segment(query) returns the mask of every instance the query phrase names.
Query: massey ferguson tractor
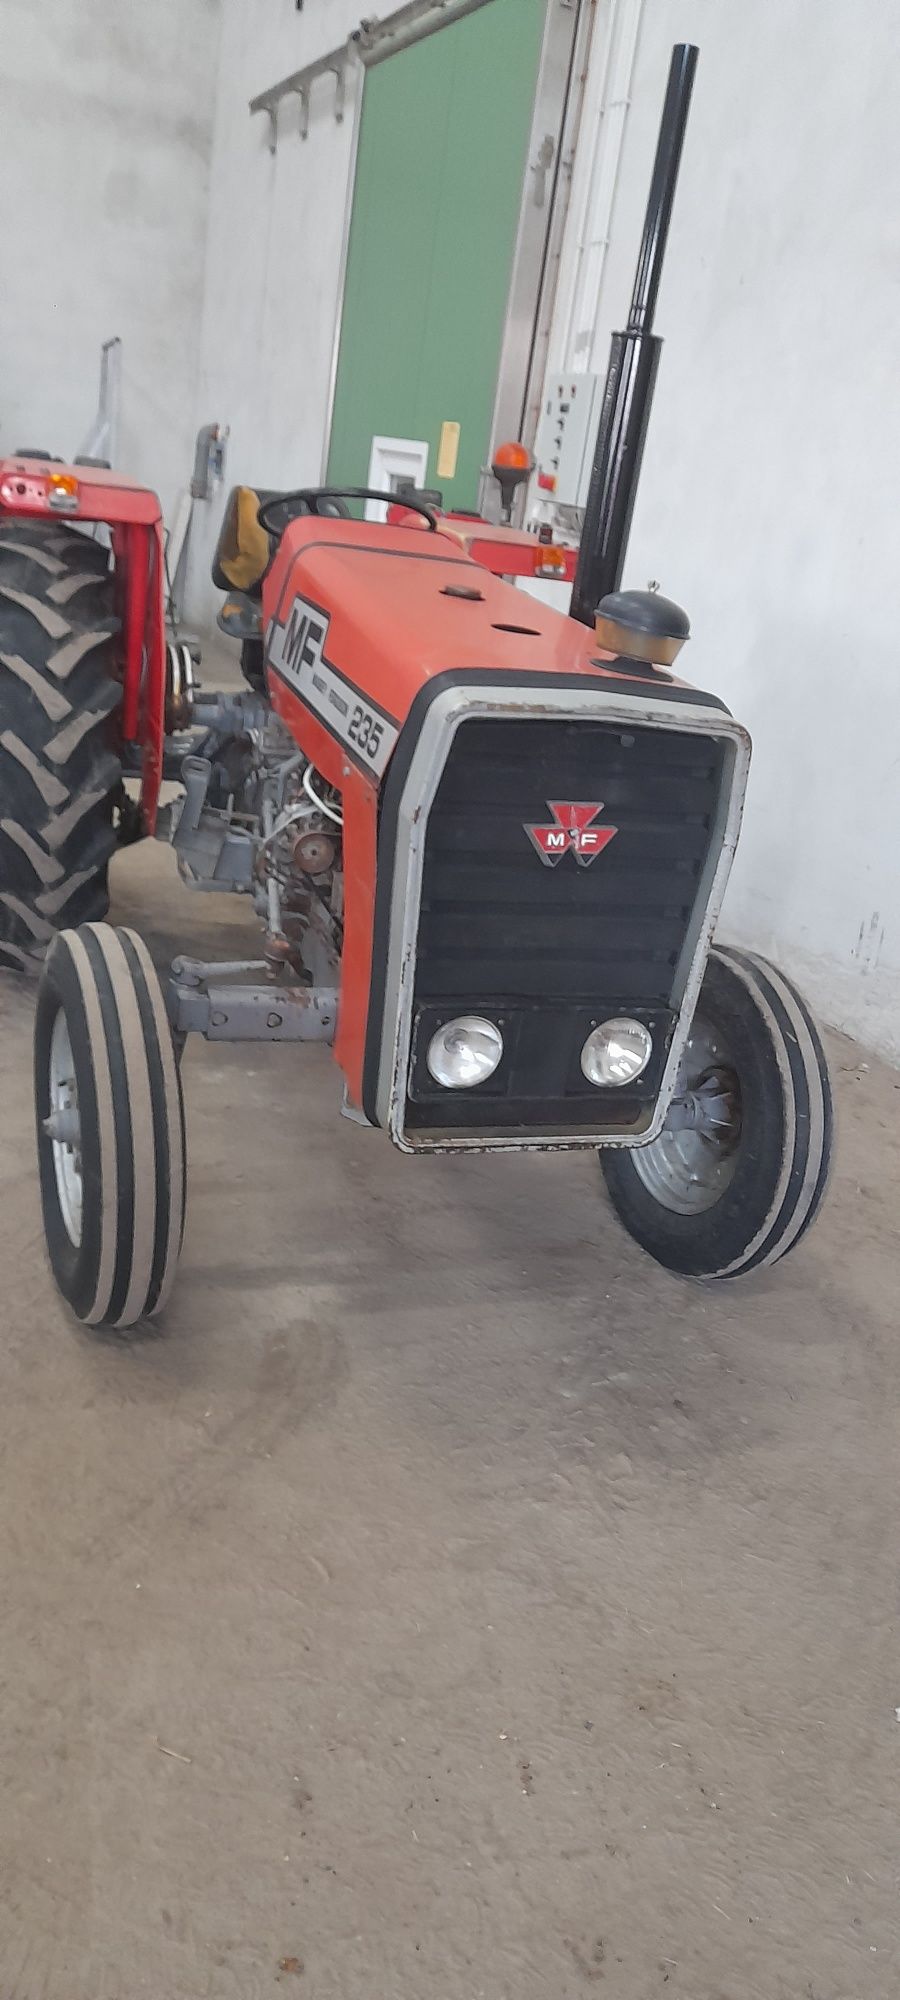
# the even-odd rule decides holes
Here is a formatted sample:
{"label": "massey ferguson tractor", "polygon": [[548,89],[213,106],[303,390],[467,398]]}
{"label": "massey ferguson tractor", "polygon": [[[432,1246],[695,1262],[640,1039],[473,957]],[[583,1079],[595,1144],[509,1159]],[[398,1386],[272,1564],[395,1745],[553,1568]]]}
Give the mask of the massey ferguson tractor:
{"label": "massey ferguson tractor", "polygon": [[[750,953],[713,942],[741,819],[751,746],[719,698],[677,680],[671,667],[689,628],[683,612],[656,593],[618,588],[660,345],[651,328],[697,51],[679,47],[673,56],[629,326],[615,337],[569,616],[544,607],[505,580],[533,560],[533,536],[441,513],[413,495],[384,523],[350,517],[360,493],[235,491],[227,508],[213,576],[228,593],[221,623],[242,639],[245,684],[237,694],[200,691],[190,648],[165,639],[162,524],[155,496],[102,469],[22,456],[0,462],[0,965],[40,975],[34,1032],[37,1139],[45,1232],[54,1278],[76,1317],[92,1326],[125,1328],[163,1307],[175,1274],[185,1219],[185,1134],[180,1072],[185,1040],[329,1042],[344,1080],[345,1110],[408,1153],[533,1149],[597,1151],[613,1207],[632,1237],[675,1273],[731,1278],[772,1264],[801,1239],[823,1199],[832,1145],[831,1095],[820,1039],[791,980]],[[164,986],[135,931],[106,924],[108,864],[117,844],[154,834],[171,842],[187,889],[243,894],[261,921],[257,958],[222,965],[178,957]],[[180,781],[175,805],[159,808],[162,778]]]}

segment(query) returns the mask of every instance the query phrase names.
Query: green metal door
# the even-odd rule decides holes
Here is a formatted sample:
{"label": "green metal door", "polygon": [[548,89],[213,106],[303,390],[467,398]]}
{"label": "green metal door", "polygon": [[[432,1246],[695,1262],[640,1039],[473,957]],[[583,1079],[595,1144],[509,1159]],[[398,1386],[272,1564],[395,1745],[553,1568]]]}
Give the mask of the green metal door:
{"label": "green metal door", "polygon": [[[492,0],[491,4],[378,65],[365,80],[329,458],[329,481],[336,484],[367,484],[373,435],[428,441],[428,484],[441,487],[446,505],[472,509],[478,504],[480,470],[487,453],[547,0]],[[444,424],[460,425],[455,476],[439,471],[439,447]],[[453,463],[452,434],[443,434],[448,463]]]}

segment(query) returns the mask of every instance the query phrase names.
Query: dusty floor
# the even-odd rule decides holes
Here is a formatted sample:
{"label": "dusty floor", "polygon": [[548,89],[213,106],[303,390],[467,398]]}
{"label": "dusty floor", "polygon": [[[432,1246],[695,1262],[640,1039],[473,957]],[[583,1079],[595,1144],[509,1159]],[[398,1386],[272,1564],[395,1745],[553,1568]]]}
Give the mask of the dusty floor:
{"label": "dusty floor", "polygon": [[[652,1268],[613,1223],[590,1158],[411,1162],[338,1116],[339,1082],[326,1052],[190,1050],[186,1065],[192,1175],[184,1266],[166,1322],[154,1336],[97,1341],[70,1324],[43,1266],[30,1135],[30,995],[7,982],[0,995],[1,1530],[0,1991],[3,2000],[254,2000],[282,1988],[313,2000],[559,2000],[596,1992],[628,2000],[853,2000],[898,1994],[900,1745],[897,1163],[900,1080],[835,1040],[842,1126],[837,1182],[824,1220],[772,1275],[710,1293]],[[243,919],[238,905],[191,901],[173,882],[170,855],[150,849],[119,858],[117,912],[136,920],[163,957],[202,920],[211,949],[234,950]]]}

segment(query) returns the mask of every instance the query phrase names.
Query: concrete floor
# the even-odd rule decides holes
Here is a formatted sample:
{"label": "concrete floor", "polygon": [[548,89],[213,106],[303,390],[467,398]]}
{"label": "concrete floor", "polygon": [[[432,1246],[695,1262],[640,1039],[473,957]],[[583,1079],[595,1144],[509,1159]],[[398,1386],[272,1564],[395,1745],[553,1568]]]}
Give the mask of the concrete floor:
{"label": "concrete floor", "polygon": [[[592,1993],[646,2000],[856,2000],[898,1993],[898,1506],[897,1175],[900,1078],[833,1041],[842,1123],[836,1183],[826,1214],[801,1248],[772,1274],[714,1292],[671,1279],[645,1260],[610,1217],[590,1158],[410,1162],[338,1115],[340,1084],[326,1051],[190,1049],[185,1068],[192,1168],[185,1254],[175,1298],[158,1333],[92,1339],[69,1321],[44,1270],[32,1158],[29,993],[8,981],[0,993],[0,1270],[2,1274],[0,1616],[0,1996],[9,2000],[255,2000],[281,1986],[311,2000],[560,2000]],[[244,934],[240,905],[190,899],[174,882],[170,855],[150,848],[119,858],[116,915],[142,926],[161,958],[197,940],[230,954]]]}

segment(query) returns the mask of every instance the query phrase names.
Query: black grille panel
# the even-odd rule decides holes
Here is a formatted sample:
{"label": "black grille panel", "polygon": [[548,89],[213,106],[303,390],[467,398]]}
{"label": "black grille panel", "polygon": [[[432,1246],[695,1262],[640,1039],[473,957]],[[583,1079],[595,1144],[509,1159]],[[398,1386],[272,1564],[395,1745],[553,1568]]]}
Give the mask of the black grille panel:
{"label": "black grille panel", "polygon": [[[473,1009],[518,1002],[551,1001],[612,1011],[667,1007],[709,846],[722,784],[725,747],[720,739],[671,730],[631,729],[605,722],[519,719],[466,720],[457,732],[429,819],[417,951],[416,1004],[464,1002]],[[616,836],[586,868],[567,851],[554,867],[544,865],[524,828],[550,823],[552,801],[603,801],[598,825],[617,827]]]}

